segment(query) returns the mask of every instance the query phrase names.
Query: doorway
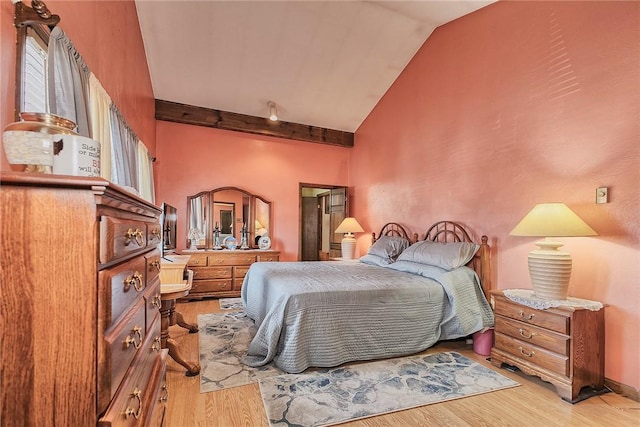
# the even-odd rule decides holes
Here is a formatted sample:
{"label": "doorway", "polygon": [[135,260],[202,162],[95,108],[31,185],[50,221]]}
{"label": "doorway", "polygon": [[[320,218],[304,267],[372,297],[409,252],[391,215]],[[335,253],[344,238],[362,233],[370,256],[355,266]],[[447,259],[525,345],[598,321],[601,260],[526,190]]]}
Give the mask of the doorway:
{"label": "doorway", "polygon": [[333,232],[348,214],[348,187],[300,183],[300,216],[301,222],[300,246],[299,260],[304,261],[328,260],[329,258],[341,256],[341,237]]}

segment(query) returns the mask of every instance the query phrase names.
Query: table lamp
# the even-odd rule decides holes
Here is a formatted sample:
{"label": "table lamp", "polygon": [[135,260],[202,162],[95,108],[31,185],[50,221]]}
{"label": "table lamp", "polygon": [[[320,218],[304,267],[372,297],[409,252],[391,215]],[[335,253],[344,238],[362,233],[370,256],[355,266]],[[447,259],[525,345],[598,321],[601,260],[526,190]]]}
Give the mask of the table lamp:
{"label": "table lamp", "polygon": [[535,297],[546,300],[566,300],[572,266],[571,254],[558,249],[564,244],[550,238],[555,237],[566,237],[589,236],[597,235],[597,233],[563,203],[543,203],[535,206],[515,227],[509,234],[516,236],[544,237],[544,239],[535,243],[539,248],[531,251],[528,256],[528,266]]}
{"label": "table lamp", "polygon": [[354,259],[356,240],[353,233],[360,232],[364,232],[363,228],[360,225],[355,218],[351,217],[347,217],[339,225],[334,232],[337,233],[344,233],[344,236],[341,242],[341,250],[343,259]]}

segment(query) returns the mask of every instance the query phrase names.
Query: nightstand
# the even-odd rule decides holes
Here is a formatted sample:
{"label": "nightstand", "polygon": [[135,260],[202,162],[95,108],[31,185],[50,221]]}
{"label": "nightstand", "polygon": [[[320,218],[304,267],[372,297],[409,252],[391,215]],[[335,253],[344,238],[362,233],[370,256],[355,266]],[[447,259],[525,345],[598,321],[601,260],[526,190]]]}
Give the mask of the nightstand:
{"label": "nightstand", "polygon": [[501,367],[503,363],[517,367],[524,373],[537,376],[555,386],[558,394],[566,401],[575,402],[583,387],[591,387],[596,390],[604,388],[604,308],[596,311],[578,307],[563,306],[541,310],[517,303],[507,298],[502,291],[491,291],[491,302],[495,312],[495,345],[491,352],[491,361],[494,366]]}

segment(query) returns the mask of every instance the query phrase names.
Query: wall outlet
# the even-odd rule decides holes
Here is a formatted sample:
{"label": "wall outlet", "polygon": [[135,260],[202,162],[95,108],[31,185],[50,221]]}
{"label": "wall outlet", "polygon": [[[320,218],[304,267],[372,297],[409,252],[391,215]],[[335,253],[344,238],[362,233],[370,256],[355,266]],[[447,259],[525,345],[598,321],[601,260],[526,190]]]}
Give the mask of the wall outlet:
{"label": "wall outlet", "polygon": [[596,203],[599,204],[608,203],[608,188],[606,187],[600,187],[596,189]]}

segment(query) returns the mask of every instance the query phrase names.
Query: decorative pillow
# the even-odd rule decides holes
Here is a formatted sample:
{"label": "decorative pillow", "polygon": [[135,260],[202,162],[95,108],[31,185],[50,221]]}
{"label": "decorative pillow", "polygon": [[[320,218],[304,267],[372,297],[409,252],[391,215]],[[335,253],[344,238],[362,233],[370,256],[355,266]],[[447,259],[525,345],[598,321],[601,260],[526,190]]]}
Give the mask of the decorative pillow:
{"label": "decorative pillow", "polygon": [[386,267],[399,271],[408,272],[414,274],[430,278],[437,278],[444,274],[446,274],[448,271],[442,268],[435,266],[407,261],[399,260],[389,265]]}
{"label": "decorative pillow", "polygon": [[388,258],[378,256],[376,255],[368,254],[361,257],[360,257],[359,261],[366,264],[380,266],[385,267],[391,264],[393,262],[388,259]]}
{"label": "decorative pillow", "polygon": [[409,246],[409,241],[403,237],[397,236],[382,236],[368,249],[368,254],[377,256],[388,259],[391,262],[395,261],[398,256]]}
{"label": "decorative pillow", "polygon": [[471,260],[479,248],[478,244],[466,242],[458,242],[444,243],[428,241],[420,241],[412,245],[401,253],[397,260],[408,261],[435,266],[448,270],[452,270],[465,265]]}

